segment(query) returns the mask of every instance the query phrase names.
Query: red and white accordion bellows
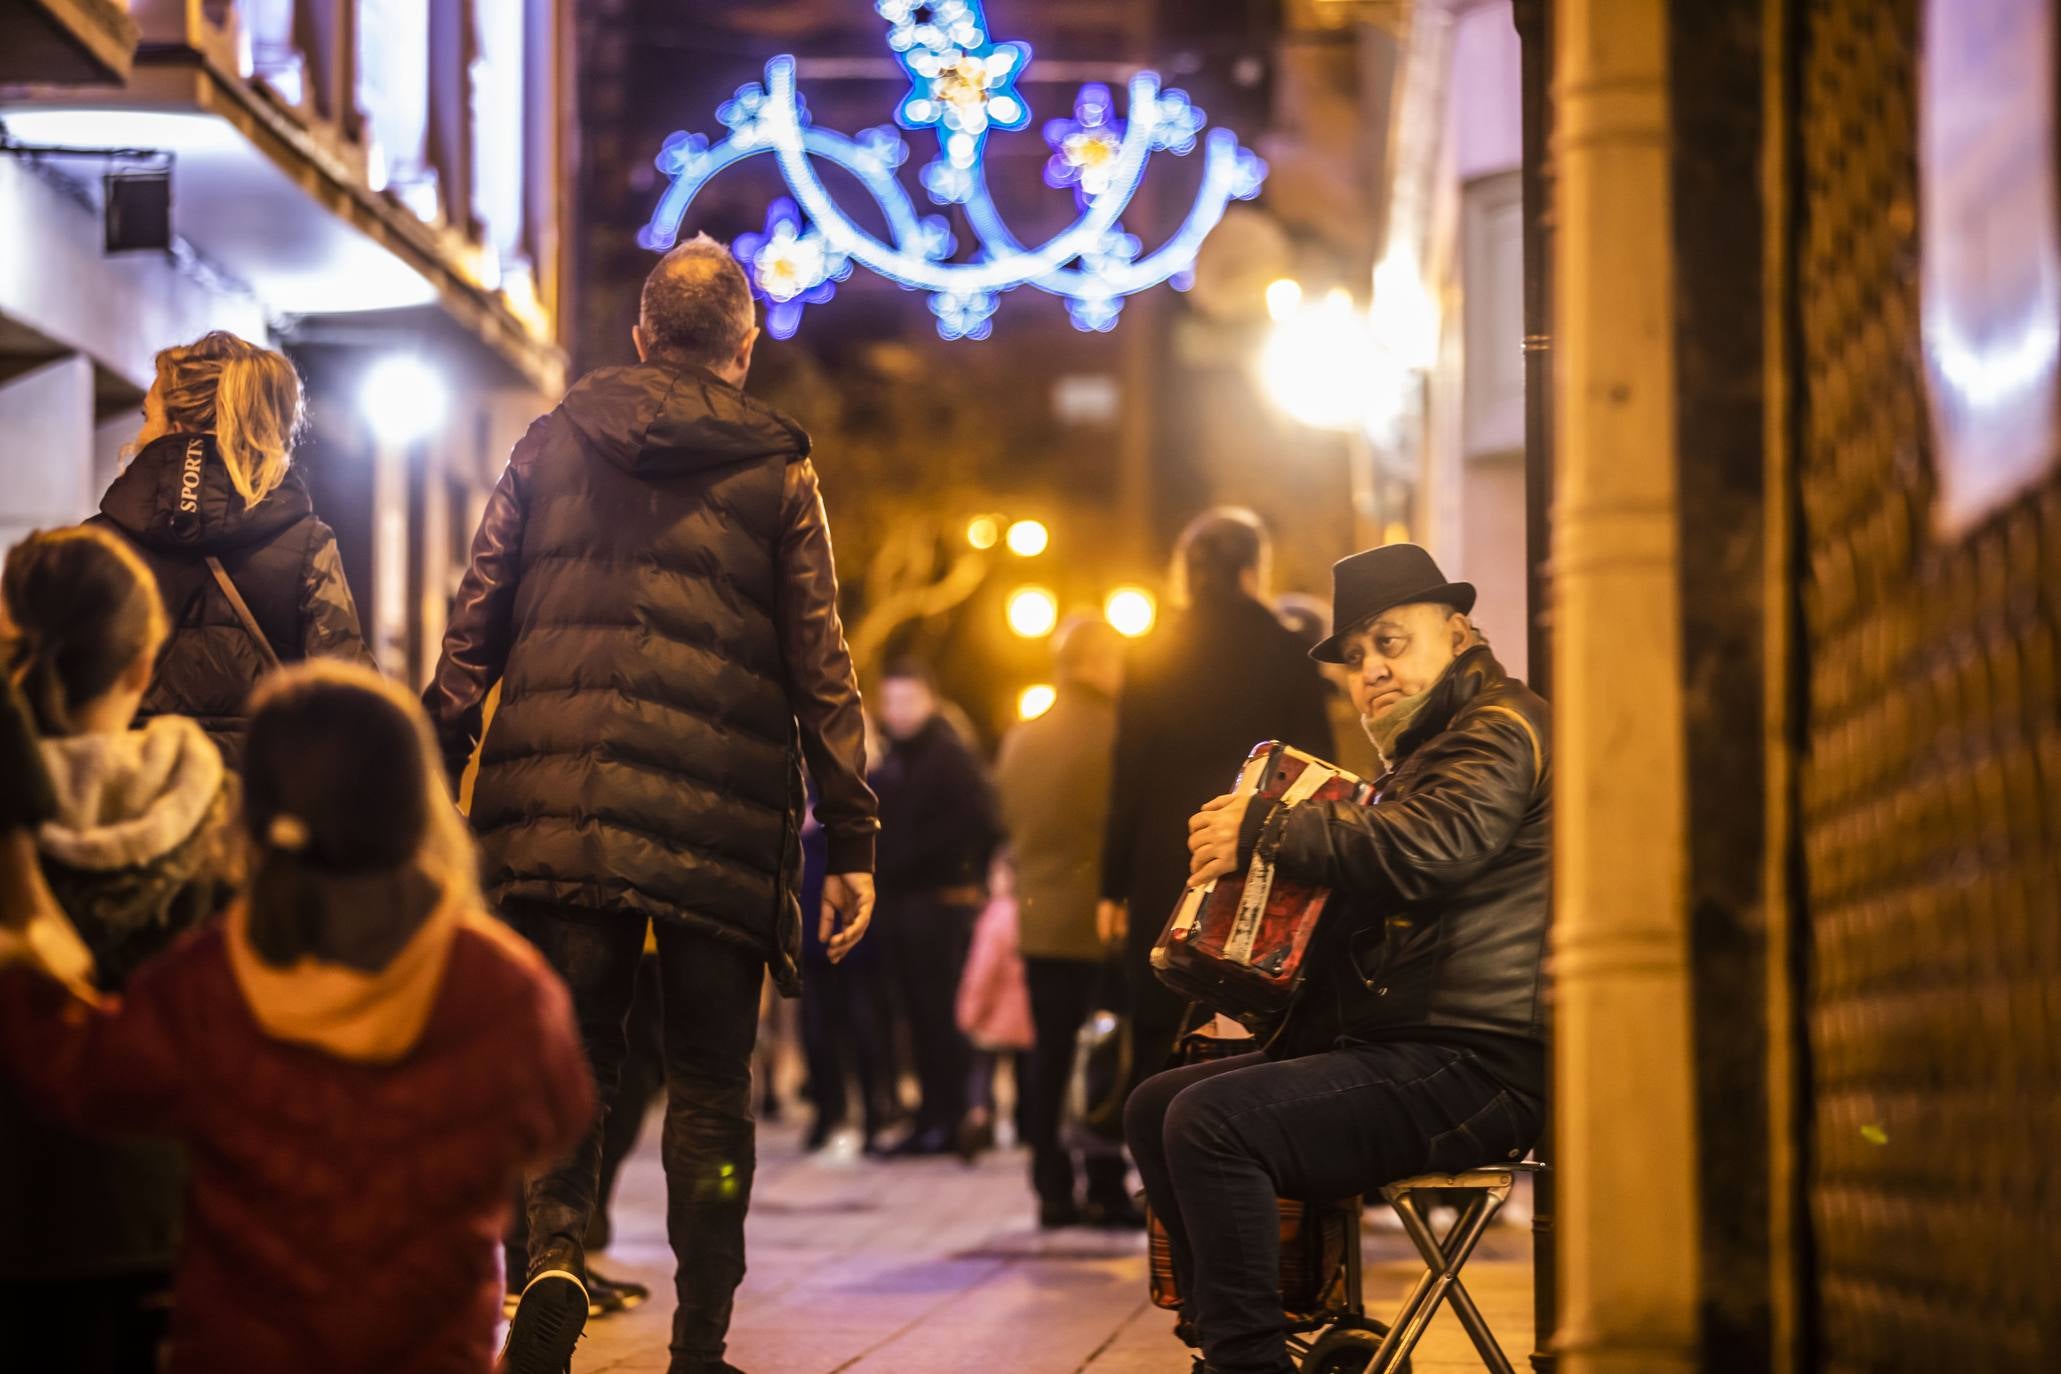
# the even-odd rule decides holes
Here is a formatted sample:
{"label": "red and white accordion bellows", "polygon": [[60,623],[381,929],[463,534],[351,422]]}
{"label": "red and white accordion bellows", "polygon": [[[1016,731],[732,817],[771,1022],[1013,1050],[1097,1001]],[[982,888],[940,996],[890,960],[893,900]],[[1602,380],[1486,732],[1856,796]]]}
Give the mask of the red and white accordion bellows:
{"label": "red and white accordion bellows", "polygon": [[[1236,1019],[1265,1018],[1285,1008],[1303,978],[1307,952],[1331,895],[1328,889],[1278,876],[1270,863],[1255,856],[1248,870],[1187,891],[1151,953],[1158,979],[1176,993]],[[1279,742],[1265,742],[1252,750],[1234,791],[1290,807],[1311,801],[1370,801],[1373,786],[1336,766]]]}

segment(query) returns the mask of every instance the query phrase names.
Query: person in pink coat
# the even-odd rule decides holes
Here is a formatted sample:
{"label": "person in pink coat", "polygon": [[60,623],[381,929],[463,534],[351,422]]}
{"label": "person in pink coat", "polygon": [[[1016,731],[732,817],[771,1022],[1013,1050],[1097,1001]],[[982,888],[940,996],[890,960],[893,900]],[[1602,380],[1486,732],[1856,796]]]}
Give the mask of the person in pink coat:
{"label": "person in pink coat", "polygon": [[997,859],[990,870],[990,899],[977,920],[967,961],[957,992],[956,1021],[977,1052],[970,1118],[960,1137],[961,1153],[969,1158],[993,1142],[993,1081],[998,1060],[1006,1054],[1012,1061],[1019,1105],[1023,1098],[1024,1066],[1036,1039],[1020,946],[1013,866],[1007,857]]}

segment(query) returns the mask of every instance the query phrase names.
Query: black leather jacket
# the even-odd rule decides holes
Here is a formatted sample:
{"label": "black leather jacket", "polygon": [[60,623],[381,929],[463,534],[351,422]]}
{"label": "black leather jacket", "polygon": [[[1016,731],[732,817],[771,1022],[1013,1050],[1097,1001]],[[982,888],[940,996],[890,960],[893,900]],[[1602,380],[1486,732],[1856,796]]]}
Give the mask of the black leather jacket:
{"label": "black leather jacket", "polygon": [[1328,886],[1342,899],[1321,928],[1309,978],[1274,1043],[1281,1054],[1313,1053],[1343,1042],[1488,1033],[1536,1041],[1543,1039],[1541,966],[1550,911],[1551,783],[1549,706],[1505,672],[1485,645],[1462,653],[1397,746],[1397,759],[1372,804],[1326,803],[1254,811],[1247,817],[1242,857],[1270,856],[1280,874]]}

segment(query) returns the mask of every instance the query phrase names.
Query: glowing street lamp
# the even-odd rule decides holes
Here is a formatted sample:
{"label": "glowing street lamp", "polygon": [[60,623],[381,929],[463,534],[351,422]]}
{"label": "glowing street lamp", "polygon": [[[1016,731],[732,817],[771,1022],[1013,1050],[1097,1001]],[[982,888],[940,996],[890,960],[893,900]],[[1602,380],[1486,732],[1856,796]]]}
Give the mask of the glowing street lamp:
{"label": "glowing street lamp", "polygon": [[1332,290],[1315,307],[1305,303],[1300,288],[1294,282],[1277,282],[1268,289],[1268,305],[1276,320],[1260,357],[1261,379],[1274,403],[1298,422],[1319,429],[1344,432],[1365,431],[1373,417],[1370,412],[1375,393],[1391,389],[1387,354],[1376,345],[1368,317],[1356,309],[1348,292]]}
{"label": "glowing street lamp", "polygon": [[982,515],[975,518],[969,523],[966,536],[970,547],[983,552],[993,549],[1001,540],[1002,534],[1000,521],[993,515]]}
{"label": "glowing street lamp", "polygon": [[1104,609],[1105,618],[1111,626],[1126,638],[1139,638],[1149,633],[1155,625],[1157,612],[1156,601],[1152,593],[1141,587],[1124,586],[1113,589],[1105,600]]}
{"label": "glowing street lamp", "polygon": [[1048,528],[1041,522],[1034,520],[1021,520],[1010,524],[1006,538],[1009,551],[1020,557],[1031,558],[1043,554],[1049,546],[1050,536]]}
{"label": "glowing street lamp", "polygon": [[358,397],[363,416],[380,442],[397,447],[405,447],[428,436],[442,425],[448,404],[446,389],[441,377],[420,358],[406,354],[393,354],[378,361],[366,373]]}
{"label": "glowing street lamp", "polygon": [[1037,684],[1024,689],[1018,700],[1018,713],[1021,720],[1028,721],[1037,719],[1051,710],[1056,701],[1056,690],[1051,684]]}
{"label": "glowing street lamp", "polygon": [[1012,632],[1024,639],[1040,639],[1050,636],[1056,628],[1059,615],[1057,599],[1051,591],[1039,586],[1024,586],[1011,593],[1006,604],[1006,618]]}
{"label": "glowing street lamp", "polygon": [[1290,417],[1313,428],[1341,433],[1347,438],[1357,541],[1364,547],[1381,535],[1374,444],[1396,448],[1404,423],[1418,405],[1424,376],[1436,362],[1440,331],[1439,310],[1412,255],[1397,248],[1375,269],[1373,307],[1361,312],[1346,291],[1334,289],[1312,305],[1298,282],[1283,279],[1268,285],[1265,301],[1274,323],[1260,355],[1258,374],[1273,403]]}

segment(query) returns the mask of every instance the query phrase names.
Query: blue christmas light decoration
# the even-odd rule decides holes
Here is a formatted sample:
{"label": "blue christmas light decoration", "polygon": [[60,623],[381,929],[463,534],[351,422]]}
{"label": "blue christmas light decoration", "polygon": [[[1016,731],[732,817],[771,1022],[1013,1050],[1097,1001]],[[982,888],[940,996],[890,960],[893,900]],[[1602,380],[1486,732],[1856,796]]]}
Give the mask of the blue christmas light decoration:
{"label": "blue christmas light decoration", "polygon": [[[703,186],[728,166],[759,153],[774,157],[791,194],[770,207],[763,232],[741,236],[732,247],[768,308],[768,330],[781,339],[792,335],[806,306],[826,302],[857,264],[908,289],[926,291],[943,338],[988,338],[1003,294],[1026,285],[1064,299],[1071,321],[1084,332],[1113,329],[1126,297],[1166,282],[1186,290],[1199,247],[1233,201],[1258,195],[1267,166],[1226,129],[1205,130],[1205,113],[1149,71],[1132,76],[1120,118],[1114,92],[1099,82],[1081,87],[1071,118],[1047,121],[1047,184],[1074,192],[1079,213],[1071,225],[1036,247],[1020,243],[1001,216],[987,186],[985,148],[991,132],[1024,130],[1033,116],[1016,88],[1031,57],[1027,45],[992,39],[980,0],[877,0],[875,8],[889,24],[888,42],[911,83],[895,114],[902,129],[935,131],[940,151],[918,174],[932,201],[960,208],[976,240],[970,261],[954,261],[957,245],[943,217],[919,214],[897,174],[910,152],[897,130],[883,125],[852,137],[815,127],[796,87],[796,59],[776,56],[766,67],[764,82],[744,85],[716,113],[729,134],[719,142],[683,131],[666,140],[656,164],[672,181],[639,238],[643,246],[660,252],[676,243],[686,211]],[[1120,224],[1155,152],[1184,156],[1203,149],[1202,182],[1185,220],[1164,244],[1150,252]],[[862,227],[841,209],[816,169],[822,161],[853,175],[887,221],[885,240]]]}
{"label": "blue christmas light decoration", "polygon": [[1074,187],[1080,208],[1085,209],[1092,199],[1109,191],[1109,179],[1123,141],[1124,123],[1115,117],[1113,94],[1103,83],[1088,83],[1080,89],[1073,117],[1049,120],[1043,133],[1053,152],[1045,170],[1046,183],[1056,189]]}
{"label": "blue christmas light decoration", "polygon": [[790,339],[797,330],[806,305],[826,303],[835,293],[836,283],[850,277],[852,269],[849,259],[831,249],[822,234],[805,223],[793,201],[781,197],[769,207],[763,232],[741,234],[732,245],[734,254],[744,266],[755,293],[767,303],[766,329],[775,339]]}

